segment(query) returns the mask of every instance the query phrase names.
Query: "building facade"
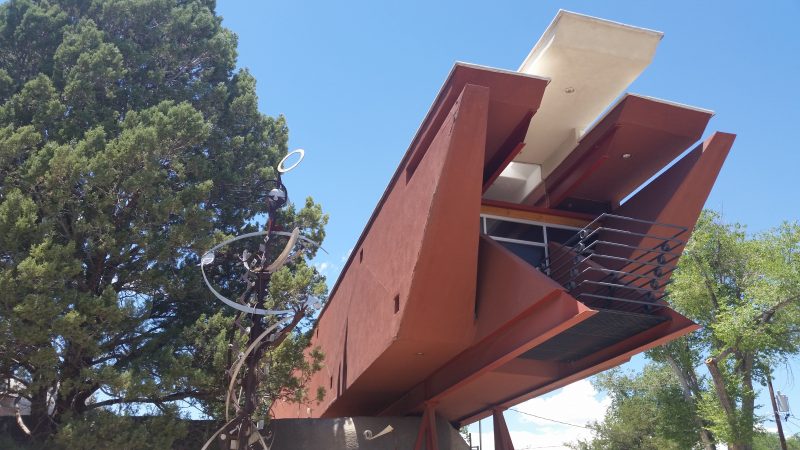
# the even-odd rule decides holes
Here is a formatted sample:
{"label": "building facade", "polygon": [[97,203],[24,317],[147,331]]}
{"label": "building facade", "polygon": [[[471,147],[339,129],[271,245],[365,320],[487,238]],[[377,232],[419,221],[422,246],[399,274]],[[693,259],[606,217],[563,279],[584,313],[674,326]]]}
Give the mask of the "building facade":
{"label": "building facade", "polygon": [[465,425],[509,407],[620,364],[636,354],[695,330],[696,325],[670,308],[664,298],[666,285],[734,140],[734,135],[716,132],[703,139],[712,111],[624,92],[650,63],[662,33],[561,11],[516,72],[459,63],[453,67],[355,246],[314,329],[312,346],[319,346],[325,354],[325,367],[313,377],[309,391],[323,387],[327,393],[322,403],[273,405],[276,418],[417,415],[434,413],[455,425]]}

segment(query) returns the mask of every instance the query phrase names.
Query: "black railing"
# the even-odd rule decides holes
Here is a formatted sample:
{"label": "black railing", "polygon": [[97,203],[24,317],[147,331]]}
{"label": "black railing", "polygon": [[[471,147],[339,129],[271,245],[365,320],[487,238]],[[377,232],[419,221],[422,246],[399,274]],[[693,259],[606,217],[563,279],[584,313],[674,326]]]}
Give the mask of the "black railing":
{"label": "black railing", "polygon": [[541,266],[541,270],[563,286],[576,298],[592,306],[621,310],[649,312],[662,306],[658,301],[663,298],[670,273],[674,270],[682,248],[685,243],[680,237],[688,230],[684,227],[611,214],[602,214],[563,244],[550,244],[549,256]]}

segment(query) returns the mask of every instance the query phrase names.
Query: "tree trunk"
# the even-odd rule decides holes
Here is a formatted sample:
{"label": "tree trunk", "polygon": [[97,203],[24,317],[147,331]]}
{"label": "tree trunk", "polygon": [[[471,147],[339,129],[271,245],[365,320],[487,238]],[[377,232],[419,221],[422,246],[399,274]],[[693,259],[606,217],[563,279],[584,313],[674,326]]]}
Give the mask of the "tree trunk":
{"label": "tree trunk", "polygon": [[36,442],[43,443],[55,432],[55,424],[50,416],[48,409],[48,395],[47,388],[41,387],[31,399],[31,409],[30,416],[26,417],[23,416],[23,420],[31,433],[31,438]]}
{"label": "tree trunk", "polygon": [[[725,414],[728,423],[734,435],[734,442],[729,442],[728,445],[729,450],[752,450],[752,425],[749,431],[744,430],[737,416],[737,412],[733,403],[725,387],[725,381],[718,365],[720,361],[715,357],[709,357],[705,362],[711,375],[712,380],[718,400]],[[742,406],[742,412],[746,413],[745,408],[750,408],[752,420],[752,409],[754,405],[754,398],[752,394],[752,376],[750,375],[750,391],[749,399],[747,394],[743,395]],[[747,380],[743,380],[746,388],[747,388]]]}
{"label": "tree trunk", "polygon": [[755,423],[755,393],[753,387],[753,368],[754,356],[748,352],[742,355],[737,355],[740,359],[739,363],[737,367],[742,379],[743,388],[741,404],[741,412],[738,423],[740,440],[745,445],[743,448],[752,449],[753,434]]}
{"label": "tree trunk", "polygon": [[[705,424],[701,417],[696,413],[696,403],[695,399],[699,394],[699,388],[695,374],[693,373],[693,369],[688,369],[684,370],[672,356],[668,355],[666,357],[674,373],[680,382],[684,399],[693,406],[695,412],[693,416],[694,421],[698,427],[701,441],[705,450],[716,450],[713,436],[711,432],[705,428]],[[687,372],[691,370],[692,373]]]}
{"label": "tree trunk", "polygon": [[719,369],[718,365],[718,361],[716,357],[709,357],[705,362],[709,370],[718,400],[729,422],[735,417],[735,410],[732,402],[725,387],[725,381],[722,374]]}

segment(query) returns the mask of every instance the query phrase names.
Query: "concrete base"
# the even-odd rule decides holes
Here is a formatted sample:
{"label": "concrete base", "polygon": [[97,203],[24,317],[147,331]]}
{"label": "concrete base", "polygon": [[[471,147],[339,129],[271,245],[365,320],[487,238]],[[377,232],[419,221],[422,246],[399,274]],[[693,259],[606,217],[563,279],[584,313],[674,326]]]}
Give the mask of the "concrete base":
{"label": "concrete base", "polygon": [[[268,428],[269,443],[272,450],[413,450],[421,421],[420,417],[347,417],[345,418],[317,419],[273,419]],[[437,426],[439,450],[470,450],[468,446],[457,430],[452,427],[445,419],[437,418]],[[392,431],[377,437],[388,426],[392,426]],[[373,435],[372,439],[366,438]]]}

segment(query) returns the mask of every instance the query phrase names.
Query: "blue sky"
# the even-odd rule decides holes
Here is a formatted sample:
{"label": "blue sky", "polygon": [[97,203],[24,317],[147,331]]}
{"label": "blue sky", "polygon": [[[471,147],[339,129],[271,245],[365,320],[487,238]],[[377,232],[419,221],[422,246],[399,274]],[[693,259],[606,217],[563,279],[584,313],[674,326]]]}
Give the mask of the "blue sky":
{"label": "blue sky", "polygon": [[[433,99],[455,60],[515,70],[560,8],[665,32],[653,63],[628,91],[712,109],[717,112],[708,129],[737,133],[738,138],[706,206],[722,211],[726,220],[745,223],[754,232],[775,226],[784,220],[800,220],[800,189],[797,185],[800,153],[795,137],[800,117],[800,38],[797,33],[800,0],[761,2],[703,1],[620,1],[608,2],[544,1],[494,2],[451,1],[359,2],[255,1],[220,0],[217,5],[225,25],[239,35],[239,66],[248,68],[257,79],[261,110],[270,115],[285,114],[290,128],[290,148],[306,148],[306,161],[284,178],[295,200],[311,194],[331,216],[325,247],[330,254],[322,263],[332,284]],[[602,407],[602,397],[594,395],[583,385],[553,401],[541,402],[542,414],[561,420],[584,420],[583,415],[571,414],[593,401]],[[549,445],[551,437],[542,437],[544,432],[569,436],[579,428],[549,426],[524,420],[519,413],[508,412],[509,427],[524,441],[517,447]],[[791,383],[791,371],[781,370],[776,375],[776,388],[788,392],[800,415],[800,387]],[[788,424],[789,432],[800,432],[800,427]],[[579,402],[584,397],[583,404],[556,406],[568,402]]]}

